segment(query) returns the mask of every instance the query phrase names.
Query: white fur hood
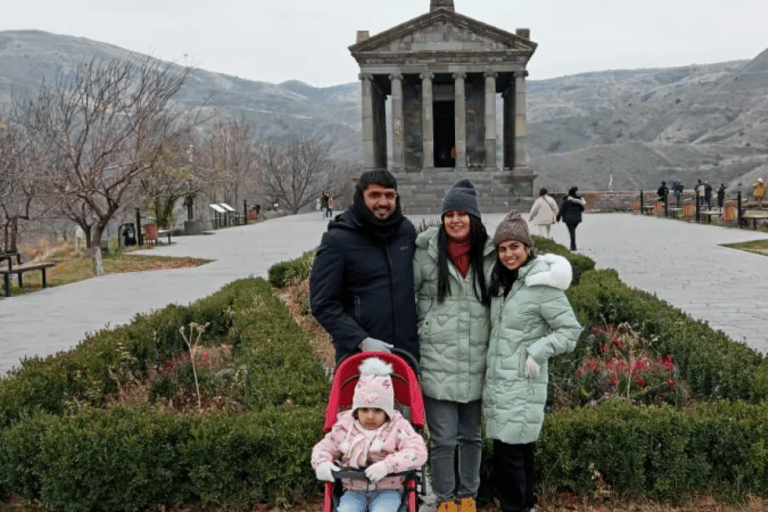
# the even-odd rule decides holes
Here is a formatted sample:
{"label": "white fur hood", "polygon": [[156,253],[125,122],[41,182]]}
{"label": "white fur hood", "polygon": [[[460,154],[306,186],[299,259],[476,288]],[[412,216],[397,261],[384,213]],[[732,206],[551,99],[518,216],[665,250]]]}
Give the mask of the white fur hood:
{"label": "white fur hood", "polygon": [[547,253],[549,254],[538,255],[534,261],[532,266],[525,276],[525,284],[528,286],[547,286],[566,291],[570,285],[572,280],[572,268],[569,261],[564,257]]}

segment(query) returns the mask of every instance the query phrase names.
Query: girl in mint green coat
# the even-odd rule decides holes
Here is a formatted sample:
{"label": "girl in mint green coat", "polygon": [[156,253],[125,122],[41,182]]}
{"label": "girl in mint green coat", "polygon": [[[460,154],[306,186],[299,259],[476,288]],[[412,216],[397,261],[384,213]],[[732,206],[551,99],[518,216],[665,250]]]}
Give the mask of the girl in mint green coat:
{"label": "girl in mint green coat", "polygon": [[492,300],[490,311],[491,330],[488,349],[485,385],[483,392],[483,411],[486,422],[486,436],[494,441],[494,474],[502,512],[527,512],[533,510],[534,444],[540,433],[544,417],[548,379],[547,364],[550,357],[573,350],[582,328],[577,320],[564,291],[569,285],[572,277],[570,265],[561,271],[548,259],[534,255],[532,240],[526,224],[518,212],[511,212],[498,226],[493,240],[499,258],[494,267],[489,290]]}

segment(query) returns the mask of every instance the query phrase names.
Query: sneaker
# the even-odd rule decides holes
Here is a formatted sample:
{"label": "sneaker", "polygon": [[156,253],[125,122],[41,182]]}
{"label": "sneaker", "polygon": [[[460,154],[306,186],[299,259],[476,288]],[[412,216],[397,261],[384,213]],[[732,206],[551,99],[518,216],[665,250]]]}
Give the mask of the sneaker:
{"label": "sneaker", "polygon": [[458,508],[457,504],[453,501],[444,501],[439,504],[436,512],[458,512]]}
{"label": "sneaker", "polygon": [[459,512],[477,512],[476,503],[473,497],[462,497],[459,507]]}

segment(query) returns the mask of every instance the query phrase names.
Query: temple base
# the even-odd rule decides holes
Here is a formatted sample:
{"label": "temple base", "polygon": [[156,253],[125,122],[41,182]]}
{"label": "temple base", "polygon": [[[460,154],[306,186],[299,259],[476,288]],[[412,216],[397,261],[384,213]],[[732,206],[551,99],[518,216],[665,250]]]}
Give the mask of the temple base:
{"label": "temple base", "polygon": [[407,215],[441,214],[443,200],[448,189],[458,180],[466,177],[472,181],[477,191],[481,213],[505,213],[514,209],[524,212],[530,211],[534,199],[533,184],[536,174],[531,174],[528,168],[523,169],[473,172],[465,170],[461,172],[442,168],[415,173],[393,172],[397,179],[403,213]]}

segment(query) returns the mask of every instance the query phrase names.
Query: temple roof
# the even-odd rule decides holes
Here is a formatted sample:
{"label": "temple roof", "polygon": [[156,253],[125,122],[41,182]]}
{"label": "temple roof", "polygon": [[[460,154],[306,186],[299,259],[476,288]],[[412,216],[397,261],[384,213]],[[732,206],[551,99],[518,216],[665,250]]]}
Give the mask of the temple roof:
{"label": "temple roof", "polygon": [[431,8],[429,12],[362,40],[348,47],[350,52],[359,63],[375,56],[379,58],[385,55],[388,59],[400,56],[406,58],[410,55],[419,54],[430,54],[435,55],[457,53],[475,53],[479,55],[487,51],[504,52],[512,52],[530,58],[538,45],[526,37],[530,33],[526,30],[514,34],[455,12],[452,0],[431,0]]}

